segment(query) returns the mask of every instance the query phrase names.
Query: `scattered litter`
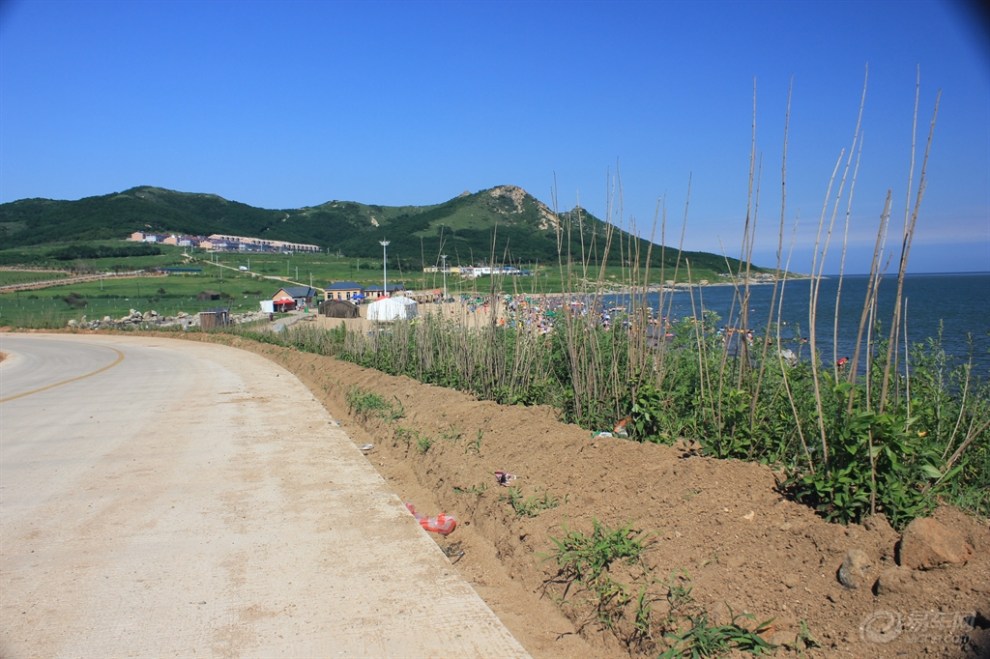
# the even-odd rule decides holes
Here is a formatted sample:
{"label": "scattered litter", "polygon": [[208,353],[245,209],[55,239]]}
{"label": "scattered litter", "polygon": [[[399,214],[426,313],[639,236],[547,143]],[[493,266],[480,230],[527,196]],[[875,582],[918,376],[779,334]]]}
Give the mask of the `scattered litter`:
{"label": "scattered litter", "polygon": [[414,505],[410,503],[406,503],[406,507],[415,518],[419,521],[420,525],[424,530],[437,533],[443,536],[447,536],[455,530],[457,523],[456,517],[442,512],[435,516],[429,517],[417,514]]}
{"label": "scattered litter", "polygon": [[458,541],[441,548],[444,554],[450,559],[452,563],[457,563],[465,554],[461,541]]}
{"label": "scattered litter", "polygon": [[631,421],[631,417],[627,416],[617,422],[613,429],[613,432],[616,437],[624,438],[628,438],[628,433],[626,428],[627,424]]}
{"label": "scattered litter", "polygon": [[369,443],[370,444],[365,444],[360,447],[360,450],[365,453],[369,452],[370,451],[374,448],[374,445]]}
{"label": "scattered litter", "polygon": [[517,478],[516,475],[503,471],[496,471],[495,475],[497,483],[502,486],[507,486],[511,483]]}
{"label": "scattered litter", "polygon": [[608,431],[598,431],[600,432],[593,433],[592,436],[593,439],[602,438],[610,438],[614,437],[613,433]]}

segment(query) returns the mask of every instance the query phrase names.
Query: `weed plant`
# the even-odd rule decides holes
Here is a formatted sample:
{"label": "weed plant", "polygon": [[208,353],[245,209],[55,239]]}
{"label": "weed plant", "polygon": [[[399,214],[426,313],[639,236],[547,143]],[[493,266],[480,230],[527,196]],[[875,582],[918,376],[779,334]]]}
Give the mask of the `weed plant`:
{"label": "weed plant", "polygon": [[404,416],[404,409],[400,402],[392,403],[373,392],[366,391],[358,387],[351,387],[345,396],[349,413],[366,420],[373,418],[378,418],[390,422],[400,419]]}
{"label": "weed plant", "polygon": [[555,508],[560,505],[560,500],[546,492],[539,496],[536,494],[525,498],[520,488],[514,486],[509,488],[503,500],[507,501],[518,517],[537,517],[542,511]]}
{"label": "weed plant", "polygon": [[673,659],[683,657],[721,657],[733,651],[750,653],[756,655],[773,653],[777,648],[759,635],[766,632],[769,627],[769,621],[759,624],[752,630],[738,623],[743,619],[751,619],[753,616],[739,615],[733,617],[730,624],[715,625],[710,622],[707,613],[702,612],[689,619],[690,627],[681,633],[671,634],[667,640],[672,644],[658,656],[662,659]]}
{"label": "weed plant", "polygon": [[565,535],[560,538],[551,538],[555,549],[553,557],[557,563],[558,571],[555,579],[567,587],[576,582],[593,583],[603,577],[614,563],[621,561],[628,563],[639,563],[652,540],[642,532],[629,525],[613,529],[594,519],[590,533],[574,530],[565,530]]}
{"label": "weed plant", "polygon": [[455,494],[468,494],[480,497],[487,491],[488,487],[486,483],[479,483],[468,487],[454,486],[452,489]]}

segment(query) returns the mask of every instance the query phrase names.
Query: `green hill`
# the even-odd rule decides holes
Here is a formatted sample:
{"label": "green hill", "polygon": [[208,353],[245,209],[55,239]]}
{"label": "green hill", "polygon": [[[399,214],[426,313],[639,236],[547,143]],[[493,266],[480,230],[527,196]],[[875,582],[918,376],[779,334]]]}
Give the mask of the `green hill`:
{"label": "green hill", "polygon": [[[316,244],[329,251],[350,257],[375,258],[381,254],[380,240],[389,239],[389,261],[399,260],[411,268],[438,263],[440,253],[449,255],[449,263],[465,265],[490,262],[515,264],[556,263],[559,254],[598,265],[605,256],[607,224],[580,208],[558,214],[520,188],[513,186],[499,186],[471,194],[466,193],[437,205],[392,207],[334,200],[315,207],[275,210],[257,208],[209,194],[183,193],[144,185],[117,193],[71,201],[26,199],[0,205],[0,241],[6,249],[67,242],[125,238],[135,231],[205,235],[219,233]],[[638,252],[643,264],[649,243],[614,227],[608,257],[611,266]],[[727,270],[724,257],[704,252],[686,252],[695,268],[723,272]],[[669,267],[676,261],[677,250],[667,249],[664,258]],[[660,250],[654,247],[652,259],[654,267],[660,264]],[[730,258],[730,267],[737,271],[739,262]]]}

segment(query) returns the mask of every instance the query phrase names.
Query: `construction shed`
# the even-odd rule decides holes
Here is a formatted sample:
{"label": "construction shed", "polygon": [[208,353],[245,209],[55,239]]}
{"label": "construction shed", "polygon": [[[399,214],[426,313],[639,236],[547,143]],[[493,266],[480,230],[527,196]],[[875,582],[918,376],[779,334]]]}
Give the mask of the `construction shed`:
{"label": "construction shed", "polygon": [[324,316],[334,318],[357,318],[360,316],[358,307],[354,304],[345,300],[327,300],[319,304],[319,313]]}
{"label": "construction shed", "polygon": [[226,326],[231,324],[229,309],[222,308],[218,308],[199,312],[200,326],[202,330],[208,330],[213,328]]}

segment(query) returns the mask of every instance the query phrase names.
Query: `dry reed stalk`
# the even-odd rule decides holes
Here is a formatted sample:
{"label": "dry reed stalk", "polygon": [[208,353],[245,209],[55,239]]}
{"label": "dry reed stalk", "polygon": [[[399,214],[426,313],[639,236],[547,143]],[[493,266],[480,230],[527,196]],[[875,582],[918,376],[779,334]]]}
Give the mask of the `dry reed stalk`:
{"label": "dry reed stalk", "polygon": [[[699,382],[699,405],[703,411],[711,413],[712,418],[718,418],[718,411],[715,404],[709,370],[707,366],[708,359],[706,341],[704,340],[702,315],[698,313],[698,308],[695,304],[695,293],[696,287],[694,287],[690,259],[684,259],[690,293],[692,316],[695,320],[693,324],[697,351]],[[699,305],[703,310],[703,294],[701,288],[697,286],[697,294],[699,298]],[[710,409],[705,409],[706,403],[710,405]]]}
{"label": "dry reed stalk", "polygon": [[867,96],[869,69],[868,64],[864,73],[864,78],[860,104],[850,154],[850,159],[856,153],[854,170],[846,210],[837,286],[833,322],[833,373],[835,380],[839,381],[838,348],[840,305],[845,269],[849,231],[855,187],[862,155],[863,141],[861,134],[862,120]]}
{"label": "dry reed stalk", "polygon": [[884,369],[880,399],[880,413],[885,409],[891,376],[892,368],[896,371],[896,364],[892,364],[896,353],[894,347],[898,341],[904,281],[909,256],[921,204],[927,184],[927,165],[933,141],[941,94],[940,90],[936,96],[920,173],[918,188],[913,206],[910,202],[916,148],[917,119],[920,102],[920,68],[916,80],[916,90],[914,116],[912,132],[911,165],[909,169],[907,199],[904,228],[898,271],[898,280],[887,352],[887,358]]}
{"label": "dry reed stalk", "polygon": [[954,443],[963,419],[964,414],[966,407],[966,402],[968,398],[971,381],[972,356],[971,354],[966,370],[966,376],[963,383],[963,387],[959,409],[959,413],[948,441],[941,457],[943,461]]}
{"label": "dry reed stalk", "polygon": [[[869,346],[872,324],[870,320],[876,308],[878,292],[882,274],[881,262],[891,210],[892,196],[888,189],[884,203],[877,232],[864,301],[859,321],[853,355],[848,365],[847,380],[851,383],[855,382],[865,332],[867,335],[867,342]],[[867,356],[865,372],[865,379],[869,384],[872,365],[872,360]],[[855,397],[850,396],[847,408],[847,413],[851,413]]]}
{"label": "dry reed stalk", "polygon": [[817,412],[816,416],[822,450],[822,460],[827,465],[829,456],[828,441],[824,424],[824,408],[822,399],[816,337],[817,305],[828,242],[823,233],[829,200],[844,152],[840,152],[829,180],[821,213],[819,217],[818,226],[813,254],[809,296],[809,349],[811,353],[811,365],[814,394]]}
{"label": "dry reed stalk", "polygon": [[[651,361],[653,369],[652,374],[652,381],[658,390],[662,390],[665,380],[669,373],[668,361],[667,357],[669,349],[665,336],[666,332],[666,323],[669,319],[673,306],[673,295],[670,296],[669,301],[665,301],[666,282],[662,281],[660,289],[657,313],[658,331],[662,335]],[[680,269],[690,205],[692,182],[692,178],[689,174],[686,195],[684,212],[678,244],[677,256],[675,260],[672,281],[676,282]],[[661,274],[666,278],[666,212],[664,211],[661,221]]]}
{"label": "dry reed stalk", "polygon": [[781,284],[779,301],[777,307],[776,331],[778,364],[782,375],[782,382],[785,392],[795,423],[795,427],[802,447],[803,455],[807,460],[810,473],[816,474],[815,462],[806,440],[801,418],[790,382],[789,369],[786,364],[783,352],[780,348],[782,344],[781,335],[782,317],[786,279],[790,264],[790,258],[793,253],[793,245],[796,240],[796,224],[792,236],[792,243],[784,269],[784,280]]}
{"label": "dry reed stalk", "polygon": [[[946,462],[942,470],[942,474],[932,487],[937,487],[944,479],[960,458],[977,437],[981,436],[990,426],[990,419],[983,420],[980,425],[976,425],[975,416],[971,421],[969,430],[964,440],[952,455]],[[926,483],[926,492],[928,487]]]}
{"label": "dry reed stalk", "polygon": [[[781,317],[783,306],[783,288],[789,268],[790,252],[786,266],[782,268],[784,229],[786,221],[787,158],[789,139],[789,132],[793,86],[793,77],[789,85],[785,110],[784,127],[782,144],[781,179],[781,200],[775,266],[775,274],[764,335],[769,338],[772,330],[776,340],[774,345],[785,391],[790,406],[795,419],[799,437],[813,471],[813,463],[810,459],[789,381],[782,347],[781,326]],[[756,392],[761,392],[768,362],[767,356],[771,344],[770,340],[765,340],[761,351],[760,364],[755,387]],[[750,426],[755,426],[758,396],[753,396],[750,407]],[[778,320],[774,329],[774,315]]]}

